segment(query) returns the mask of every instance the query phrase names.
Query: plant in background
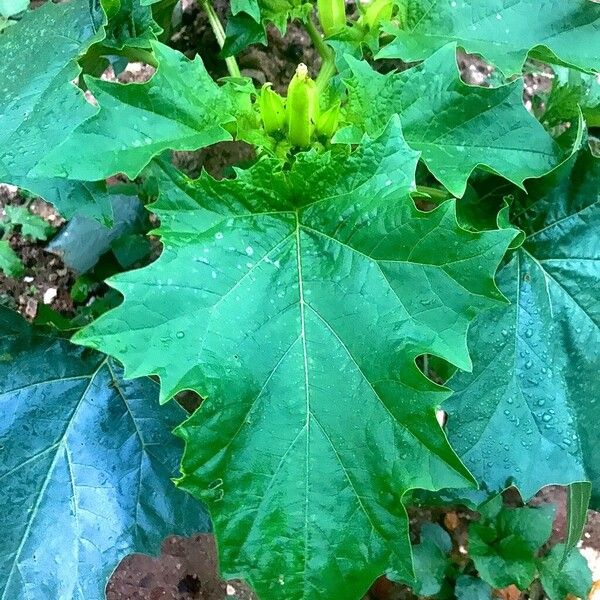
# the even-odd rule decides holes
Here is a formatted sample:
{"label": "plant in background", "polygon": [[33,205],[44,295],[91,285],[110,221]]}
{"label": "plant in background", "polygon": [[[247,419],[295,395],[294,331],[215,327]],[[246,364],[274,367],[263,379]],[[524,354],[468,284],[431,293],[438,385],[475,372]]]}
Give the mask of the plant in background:
{"label": "plant in background", "polygon": [[47,240],[50,235],[54,232],[54,228],[48,224],[45,220],[29,211],[27,205],[21,206],[6,206],[4,209],[4,217],[0,218],[0,227],[3,233],[0,242],[0,270],[10,277],[17,277],[23,274],[24,268],[22,261],[9,244],[9,238],[16,229],[20,230],[21,235],[32,240]]}
{"label": "plant in background", "polygon": [[[600,298],[599,277],[600,171],[595,128],[600,64],[600,5],[588,0],[550,1],[540,13],[537,1],[373,1],[349,16],[339,1],[232,0],[226,29],[208,0],[202,2],[230,76],[215,82],[198,56],[192,60],[167,45],[173,1],[142,0],[96,3],[74,0],[21,13],[0,37],[0,179],[47,200],[67,219],[88,223],[78,243],[85,258],[74,294],[84,300],[92,283],[108,274],[113,296],[72,321],[49,316],[45,326],[27,324],[6,308],[0,314],[1,500],[8,516],[1,525],[0,590],[3,599],[102,598],[106,577],[124,553],[155,549],[161,536],[207,528],[209,511],[224,578],[243,577],[262,599],[359,599],[382,573],[424,595],[486,599],[500,585],[543,586],[551,600],[588,593],[590,573],[576,547],[589,505],[599,508],[600,448],[597,443]],[[235,58],[247,45],[266,41],[265,27],[272,22],[283,34],[292,19],[305,28],[322,66],[299,64],[284,96],[243,76]],[[463,503],[482,512],[469,529],[469,562],[460,564],[448,558],[452,541],[439,525],[425,525],[413,550],[405,506],[419,491],[431,502]],[[232,139],[252,145],[256,157],[229,178],[189,177],[173,166],[169,151],[193,151]],[[513,485],[526,501],[549,483],[569,486],[568,532],[563,544],[540,552],[550,535],[553,510],[503,507],[500,492]],[[521,72],[528,56],[552,65],[561,85],[535,103],[537,118],[524,107]],[[457,47],[479,54],[496,67],[497,86],[479,87],[463,83],[456,61]],[[152,216],[163,248],[156,261],[134,270],[151,252],[141,237],[148,227],[120,212],[138,192]],[[145,83],[123,84],[98,77],[110,65],[118,72],[130,61],[143,61],[157,69]],[[202,405],[187,416],[172,398],[186,389],[198,392]],[[126,193],[105,181],[116,174],[137,181]],[[441,427],[435,414],[443,407],[450,419]],[[99,257],[109,252],[113,266],[104,269]]]}

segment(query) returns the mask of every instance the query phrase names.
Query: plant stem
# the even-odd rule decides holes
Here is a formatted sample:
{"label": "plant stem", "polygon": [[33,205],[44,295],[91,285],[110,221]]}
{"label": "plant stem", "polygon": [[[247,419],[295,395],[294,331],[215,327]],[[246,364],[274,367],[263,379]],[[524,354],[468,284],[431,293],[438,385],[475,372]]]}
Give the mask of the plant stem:
{"label": "plant stem", "polygon": [[319,92],[323,91],[331,78],[335,74],[336,70],[333,51],[325,43],[321,35],[318,31],[310,17],[307,20],[304,24],[307,32],[315,48],[322,59],[322,64],[321,69],[316,79],[316,85]]}
{"label": "plant stem", "polygon": [[[210,24],[218,44],[220,48],[223,48],[226,37],[223,27],[212,5],[209,0],[199,0],[201,7],[206,11],[208,18]],[[241,77],[241,74],[235,58],[230,56],[225,58],[226,66],[231,77]]]}

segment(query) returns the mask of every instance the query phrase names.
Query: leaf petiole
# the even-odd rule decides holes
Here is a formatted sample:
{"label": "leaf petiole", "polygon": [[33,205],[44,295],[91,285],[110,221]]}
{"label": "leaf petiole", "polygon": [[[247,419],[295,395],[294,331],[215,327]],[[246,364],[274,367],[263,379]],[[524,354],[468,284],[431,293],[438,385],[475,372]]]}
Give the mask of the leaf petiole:
{"label": "leaf petiole", "polygon": [[[198,0],[200,5],[205,11],[218,44],[220,48],[223,48],[226,37],[224,29],[214,8],[209,0]],[[229,56],[224,59],[229,73],[231,77],[241,77],[241,73],[237,64],[236,60],[233,56]]]}
{"label": "leaf petiole", "polygon": [[323,91],[335,73],[336,69],[333,51],[325,43],[321,35],[315,26],[310,16],[304,24],[306,30],[315,48],[322,59],[322,65],[318,75],[315,81],[319,92]]}

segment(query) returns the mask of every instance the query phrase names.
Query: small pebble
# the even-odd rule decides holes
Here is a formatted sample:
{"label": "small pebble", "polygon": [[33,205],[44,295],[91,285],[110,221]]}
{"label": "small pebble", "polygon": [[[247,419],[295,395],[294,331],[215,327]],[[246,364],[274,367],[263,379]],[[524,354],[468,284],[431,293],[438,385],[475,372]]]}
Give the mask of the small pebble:
{"label": "small pebble", "polygon": [[43,297],[43,302],[46,306],[50,304],[54,301],[57,296],[57,289],[55,288],[49,288],[44,292]]}
{"label": "small pebble", "polygon": [[27,301],[25,309],[25,315],[31,319],[35,318],[37,314],[37,310],[38,304],[37,300],[33,299],[34,298],[29,298]]}

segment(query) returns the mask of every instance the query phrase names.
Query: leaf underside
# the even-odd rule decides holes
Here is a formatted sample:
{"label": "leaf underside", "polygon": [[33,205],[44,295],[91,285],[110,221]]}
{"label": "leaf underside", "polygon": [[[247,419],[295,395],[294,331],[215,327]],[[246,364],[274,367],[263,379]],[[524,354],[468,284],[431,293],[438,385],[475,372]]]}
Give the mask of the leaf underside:
{"label": "leaf underside", "polygon": [[160,219],[164,252],[150,267],[115,277],[109,283],[123,293],[126,301],[78,334],[75,341],[103,349],[124,362],[128,376],[153,373],[160,377],[163,401],[182,389],[194,389],[207,400],[177,432],[187,442],[179,485],[208,503],[218,541],[221,568],[227,577],[243,575],[261,596],[272,598],[354,598],[389,566],[405,577],[412,577],[408,524],[401,498],[408,489],[464,486],[472,480],[451,450],[435,418],[435,409],[448,394],[423,376],[414,363],[417,356],[429,351],[465,369],[471,366],[465,343],[467,326],[475,314],[500,298],[493,282],[493,273],[515,232],[509,230],[472,233],[458,228],[452,201],[427,214],[417,210],[410,197],[418,156],[403,140],[397,117],[378,139],[366,139],[352,155],[340,145],[331,152],[299,154],[290,171],[283,171],[275,159],[264,159],[232,180],[216,181],[205,175],[193,182],[166,165],[154,169],[162,194],[152,209]]}

